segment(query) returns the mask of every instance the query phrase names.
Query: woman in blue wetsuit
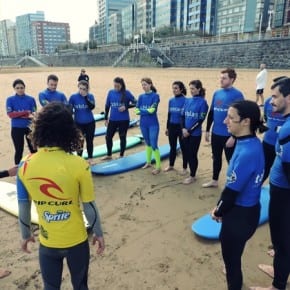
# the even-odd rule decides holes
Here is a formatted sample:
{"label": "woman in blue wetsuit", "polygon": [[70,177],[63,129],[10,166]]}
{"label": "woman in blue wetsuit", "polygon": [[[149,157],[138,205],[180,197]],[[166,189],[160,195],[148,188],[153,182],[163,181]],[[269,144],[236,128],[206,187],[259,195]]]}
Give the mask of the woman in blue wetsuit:
{"label": "woman in blue wetsuit", "polygon": [[137,115],[140,115],[140,128],[146,144],[146,164],[142,167],[145,169],[151,166],[151,157],[153,152],[155,160],[155,168],[152,172],[153,176],[160,173],[161,165],[160,154],[158,146],[159,126],[157,115],[157,110],[160,99],[156,89],[153,84],[152,80],[149,78],[142,78],[141,82],[144,93],[140,95],[137,102],[135,111]]}
{"label": "woman in blue wetsuit", "polygon": [[195,181],[196,172],[198,167],[198,152],[201,140],[202,132],[202,124],[206,117],[208,109],[208,105],[205,99],[205,90],[200,80],[194,80],[189,83],[189,85],[192,98],[186,100],[183,111],[183,122],[182,127],[183,141],[185,145],[185,150],[186,160],[188,160],[190,169],[190,176],[186,178],[183,182],[183,184],[190,184]]}
{"label": "woman in blue wetsuit", "polygon": [[236,102],[230,105],[225,122],[229,132],[236,138],[237,142],[235,150],[228,167],[225,187],[218,202],[216,207],[212,210],[212,218],[217,221],[222,223],[220,235],[222,254],[226,270],[227,285],[229,290],[242,290],[242,284],[241,257],[246,243],[254,233],[258,225],[260,213],[260,195],[264,171],[264,158],[262,144],[255,134],[257,130],[263,131],[265,128],[261,122],[259,106],[254,102],[246,100]]}
{"label": "woman in blue wetsuit", "polygon": [[174,96],[169,101],[168,108],[168,112],[167,125],[165,133],[168,137],[170,146],[169,165],[164,169],[165,173],[174,169],[174,165],[176,158],[176,154],[177,140],[179,140],[180,147],[182,152],[183,162],[183,170],[181,174],[186,174],[187,170],[187,163],[184,144],[182,134],[182,130],[181,123],[182,113],[185,101],[186,101],[186,96],[185,98],[187,92],[184,84],[180,81],[175,81],[172,85],[172,89]]}
{"label": "woman in blue wetsuit", "polygon": [[[72,108],[74,115],[74,119],[77,126],[81,131],[86,140],[87,151],[88,155],[88,162],[92,165],[93,153],[93,143],[95,128],[95,122],[94,117],[92,111],[95,107],[95,100],[93,95],[89,93],[89,85],[87,81],[81,80],[78,85],[79,92],[71,96],[69,100],[69,104]],[[83,151],[82,148],[78,152],[78,156],[82,156]]]}
{"label": "woman in blue wetsuit", "polygon": [[14,161],[17,166],[22,158],[24,147],[24,137],[25,137],[29,150],[32,153],[37,152],[33,147],[29,137],[31,131],[29,127],[30,126],[33,115],[36,111],[36,103],[34,98],[30,96],[25,94],[25,83],[20,79],[16,79],[13,83],[13,87],[16,93],[12,96],[8,97],[6,101],[6,108],[7,114],[11,119],[11,126],[12,124],[11,134],[15,150]]}
{"label": "woman in blue wetsuit", "polygon": [[[114,80],[114,89],[110,90],[107,96],[105,108],[105,124],[107,127],[106,140],[107,152],[107,156],[103,157],[102,160],[108,160],[112,159],[113,138],[117,130],[118,130],[120,141],[120,157],[123,157],[126,147],[127,129],[128,131],[130,121],[129,108],[135,107],[136,103],[136,99],[128,89],[127,91],[124,79],[117,76]],[[110,111],[110,116],[108,115]]]}

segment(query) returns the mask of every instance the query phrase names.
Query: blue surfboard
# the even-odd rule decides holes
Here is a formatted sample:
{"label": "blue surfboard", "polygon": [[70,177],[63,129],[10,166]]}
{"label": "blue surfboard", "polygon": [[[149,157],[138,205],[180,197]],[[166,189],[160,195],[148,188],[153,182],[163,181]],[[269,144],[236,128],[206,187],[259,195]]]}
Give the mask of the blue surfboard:
{"label": "blue surfboard", "polygon": [[[101,127],[95,129],[95,132],[94,136],[98,136],[105,135],[107,130],[107,127],[105,126]],[[135,119],[131,119],[133,120],[130,120],[129,127],[132,127],[137,126],[139,120]]]}
{"label": "blue surfboard", "polygon": [[[191,228],[194,233],[199,236],[206,239],[215,239],[213,240],[219,239],[219,236],[221,228],[221,223],[219,223],[215,221],[211,218],[210,214],[207,214],[198,219],[192,224]],[[260,199],[261,209],[260,216],[259,225],[263,224],[268,221],[269,217],[268,216],[268,210],[270,198],[269,191],[269,185],[262,187]]]}
{"label": "blue surfboard", "polygon": [[[114,160],[94,165],[91,168],[92,173],[98,175],[111,175],[125,172],[140,168],[145,165],[146,161],[146,154],[145,150],[140,152],[136,153]],[[171,147],[167,144],[168,145],[163,145],[159,147],[160,153],[161,158],[163,159],[169,156],[170,148]],[[178,146],[177,150],[178,148],[179,150],[179,144]],[[151,160],[154,162],[154,159]]]}
{"label": "blue surfboard", "polygon": [[104,120],[105,116],[105,114],[104,113],[100,113],[98,114],[94,114],[94,119],[95,121],[99,121]]}

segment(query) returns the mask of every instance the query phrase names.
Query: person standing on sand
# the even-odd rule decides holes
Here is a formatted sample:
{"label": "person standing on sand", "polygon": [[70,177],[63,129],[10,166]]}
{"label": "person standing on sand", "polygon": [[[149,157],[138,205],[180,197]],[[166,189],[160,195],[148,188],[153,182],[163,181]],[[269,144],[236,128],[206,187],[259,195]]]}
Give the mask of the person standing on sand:
{"label": "person standing on sand", "polygon": [[271,104],[275,113],[279,113],[283,115],[285,119],[285,123],[281,127],[278,133],[278,139],[276,145],[276,155],[275,160],[270,172],[270,193],[269,216],[269,223],[271,239],[275,253],[273,261],[274,273],[274,277],[271,286],[266,288],[260,287],[251,287],[250,290],[285,290],[286,288],[290,270],[290,226],[289,222],[290,204],[290,197],[289,193],[290,189],[290,108],[290,78],[286,77],[280,79],[271,86],[272,94]]}
{"label": "person standing on sand", "polygon": [[218,180],[219,176],[222,166],[222,154],[224,150],[227,162],[229,162],[234,151],[234,145],[235,141],[233,137],[231,137],[224,122],[229,107],[233,102],[244,99],[243,94],[237,89],[233,87],[233,83],[236,81],[237,75],[234,69],[228,68],[222,71],[221,70],[220,83],[221,88],[214,93],[207,120],[206,132],[205,139],[208,143],[210,139],[210,129],[213,123],[211,138],[211,142],[213,165],[213,171],[212,180],[208,182],[203,184],[202,187],[206,188],[211,187],[218,187]]}
{"label": "person standing on sand", "polygon": [[193,183],[196,179],[196,173],[198,166],[198,152],[201,140],[202,132],[202,124],[206,117],[208,109],[208,105],[205,99],[205,90],[200,80],[194,80],[189,83],[189,85],[192,98],[186,100],[183,110],[183,124],[182,128],[183,140],[185,148],[186,160],[188,160],[190,169],[190,176],[186,178],[183,182],[183,184],[189,184]]}
{"label": "person standing on sand", "polygon": [[241,265],[241,259],[246,243],[254,233],[258,225],[260,214],[260,195],[262,184],[264,169],[264,156],[261,142],[255,133],[258,129],[261,133],[266,129],[261,120],[261,114],[258,105],[252,101],[240,101],[231,104],[228,110],[227,115],[224,121],[229,132],[234,135],[237,141],[236,147],[233,155],[229,163],[227,171],[226,183],[216,207],[211,212],[212,219],[222,223],[220,234],[221,249],[225,267],[228,290],[241,290],[243,283]]}
{"label": "person standing on sand", "polygon": [[62,278],[63,260],[66,259],[71,277],[72,289],[79,289],[88,290],[88,274],[90,255],[88,237],[84,222],[80,203],[93,233],[92,242],[98,246],[97,254],[103,253],[105,246],[100,219],[95,201],[94,187],[89,165],[85,160],[71,153],[77,151],[81,145],[82,139],[81,133],[76,126],[71,113],[67,106],[59,102],[53,102],[43,107],[34,121],[32,140],[39,152],[26,156],[19,165],[17,180],[17,192],[19,212],[19,223],[22,240],[21,247],[24,252],[31,253],[27,245],[36,242],[30,228],[31,222],[30,212],[32,200],[35,204],[39,219],[40,232],[39,237],[39,260],[42,277],[45,289],[60,289]]}
{"label": "person standing on sand", "polygon": [[184,142],[182,134],[182,129],[181,125],[182,121],[182,113],[185,101],[186,101],[186,94],[187,92],[184,84],[180,81],[175,81],[172,85],[172,89],[174,96],[169,100],[168,109],[168,115],[166,128],[165,135],[168,136],[170,147],[169,161],[169,165],[164,169],[164,173],[169,171],[174,170],[174,165],[176,158],[177,153],[176,151],[177,143],[177,139],[179,142],[182,154],[183,162],[183,171],[180,173],[183,175],[187,173],[187,162]]}
{"label": "person standing on sand", "polygon": [[[117,76],[114,80],[114,89],[110,90],[108,93],[105,106],[105,125],[107,128],[106,137],[107,155],[100,159],[103,160],[111,160],[112,158],[113,138],[118,129],[120,141],[120,157],[123,157],[125,152],[127,139],[127,132],[129,127],[130,119],[129,112],[129,108],[135,107],[137,101],[130,91],[126,89],[126,87],[124,79]],[[110,111],[110,116],[108,115]]]}
{"label": "person standing on sand", "polygon": [[39,93],[39,101],[42,107],[43,106],[44,106],[51,102],[55,101],[60,102],[64,104],[66,104],[68,103],[65,95],[64,94],[64,93],[57,91],[58,82],[59,80],[57,76],[52,74],[47,77],[47,89]]}
{"label": "person standing on sand", "polygon": [[[89,93],[89,83],[83,80],[78,83],[78,87],[79,91],[78,93],[72,95],[69,100],[69,104],[73,110],[74,118],[77,126],[81,131],[83,135],[86,140],[87,151],[88,155],[88,161],[91,166],[93,163],[93,149],[94,145],[93,144],[95,128],[95,123],[94,116],[92,111],[95,107],[95,100],[93,95]],[[77,152],[79,156],[82,156],[83,148]]]}
{"label": "person standing on sand", "polygon": [[153,84],[152,80],[149,78],[142,78],[141,82],[144,93],[140,95],[137,102],[135,111],[137,115],[140,115],[140,128],[144,139],[146,144],[146,164],[141,168],[145,169],[151,167],[151,163],[152,153],[153,152],[155,160],[155,168],[152,172],[153,176],[159,174],[161,169],[161,165],[160,152],[158,146],[159,127],[159,123],[157,115],[157,111],[160,100],[159,94],[157,94],[157,90]]}
{"label": "person standing on sand", "polygon": [[81,70],[81,72],[78,78],[78,82],[83,81],[85,81],[89,83],[89,79],[90,79],[88,75],[87,76],[86,71],[83,67]]}
{"label": "person standing on sand", "polygon": [[[11,176],[15,176],[17,174],[18,166],[15,166],[7,170],[0,171],[0,178],[3,178]],[[4,278],[10,275],[11,273],[12,272],[8,270],[3,268],[0,268],[0,279]]]}
{"label": "person standing on sand", "polygon": [[22,157],[24,148],[24,138],[25,138],[30,152],[32,153],[36,152],[31,143],[29,135],[31,131],[29,127],[32,119],[36,110],[36,104],[35,99],[31,96],[25,94],[25,83],[20,79],[16,79],[13,83],[13,87],[16,93],[12,96],[8,97],[6,101],[6,108],[7,114],[11,119],[11,124],[12,128],[11,131],[11,135],[15,150],[14,159],[15,165],[18,165]]}
{"label": "person standing on sand", "polygon": [[256,101],[257,105],[260,99],[261,99],[260,107],[264,105],[264,95],[263,95],[265,87],[266,87],[267,79],[267,77],[268,73],[266,69],[266,65],[265,64],[261,64],[260,67],[260,72],[257,74],[256,79]]}

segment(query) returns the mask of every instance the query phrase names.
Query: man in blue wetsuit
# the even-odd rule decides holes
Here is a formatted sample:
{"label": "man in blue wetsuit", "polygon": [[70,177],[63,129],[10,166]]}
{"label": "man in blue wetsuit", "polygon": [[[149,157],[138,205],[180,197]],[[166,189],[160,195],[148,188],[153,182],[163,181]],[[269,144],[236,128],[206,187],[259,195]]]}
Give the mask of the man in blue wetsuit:
{"label": "man in blue wetsuit", "polygon": [[220,82],[221,88],[214,93],[207,120],[206,133],[205,141],[209,142],[210,132],[211,125],[213,124],[211,139],[211,143],[213,163],[213,173],[212,180],[202,185],[204,187],[218,187],[218,182],[219,174],[221,170],[222,166],[222,154],[224,150],[228,163],[234,151],[234,139],[230,135],[224,122],[227,115],[228,108],[233,102],[244,99],[243,95],[240,91],[233,87],[233,83],[235,82],[237,75],[234,69],[228,68],[221,72]]}
{"label": "man in blue wetsuit", "polygon": [[58,80],[59,81],[58,77],[55,75],[52,74],[48,76],[47,81],[47,89],[39,93],[39,101],[42,106],[44,106],[51,102],[56,101],[60,102],[64,104],[68,104],[68,102],[66,97],[63,92],[57,91]]}
{"label": "man in blue wetsuit", "polygon": [[275,113],[280,113],[285,117],[285,122],[281,127],[278,133],[278,139],[276,145],[276,157],[270,172],[270,194],[269,217],[269,222],[271,238],[275,254],[273,263],[274,271],[274,278],[271,286],[266,288],[260,287],[251,287],[250,290],[281,290],[286,289],[287,282],[290,270],[290,225],[289,221],[290,207],[290,126],[290,78],[284,78],[280,79],[272,85],[272,97],[271,104]]}

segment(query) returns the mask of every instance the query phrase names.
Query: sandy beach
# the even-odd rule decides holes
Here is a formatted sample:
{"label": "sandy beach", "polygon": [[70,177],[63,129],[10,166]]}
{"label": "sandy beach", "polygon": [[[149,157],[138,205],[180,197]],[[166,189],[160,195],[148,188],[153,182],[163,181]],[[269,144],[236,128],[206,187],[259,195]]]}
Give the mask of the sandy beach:
{"label": "sandy beach", "polygon": [[[219,290],[226,289],[225,277],[222,272],[222,260],[219,243],[207,241],[196,237],[191,230],[192,222],[212,209],[216,202],[224,185],[226,164],[224,161],[218,189],[202,189],[201,184],[211,179],[212,171],[211,148],[205,143],[203,137],[199,153],[199,165],[196,183],[189,185],[182,185],[183,178],[174,171],[153,176],[150,170],[140,169],[123,174],[105,177],[93,177],[97,204],[100,211],[106,244],[104,256],[97,256],[95,248],[91,246],[91,258],[89,274],[89,285],[91,290],[154,290],[208,290],[212,289]],[[112,86],[113,77],[119,76],[124,78],[128,89],[137,97],[142,91],[139,79],[145,76],[151,77],[160,95],[161,101],[158,111],[160,126],[159,145],[169,143],[164,133],[166,124],[168,99],[172,96],[171,85],[174,80],[181,80],[187,85],[192,79],[200,79],[207,91],[206,97],[210,106],[212,94],[219,86],[219,73],[221,69],[188,69],[174,68],[168,69],[146,68],[86,68],[90,77],[91,91],[96,99],[95,113],[103,111],[107,92]],[[10,134],[10,121],[6,114],[5,107],[6,98],[14,93],[12,82],[17,78],[23,79],[26,84],[26,93],[35,97],[39,108],[38,93],[45,88],[47,75],[54,72],[60,79],[58,88],[68,96],[77,91],[77,78],[81,68],[23,68],[12,70],[0,70],[0,122],[1,170],[13,165],[14,150]],[[17,219],[0,209],[0,267],[5,267],[12,271],[11,275],[0,280],[0,290],[28,289],[42,289],[42,282],[38,260],[38,241],[33,245],[31,254],[25,254],[20,249],[20,236]],[[258,228],[254,236],[248,243],[243,256],[244,289],[254,285],[270,285],[271,279],[257,268],[257,263],[271,263],[271,259],[266,253],[270,241],[268,223]],[[255,78],[258,70],[237,70],[238,76],[235,86],[242,91],[247,99],[255,100]],[[265,97],[270,95],[271,80],[278,76],[290,74],[286,71],[269,70]],[[70,279],[66,265],[63,274],[62,289],[67,290],[71,289]],[[144,149],[144,144],[126,151],[126,155]],[[95,145],[105,144],[104,136],[94,138]],[[128,130],[128,136],[140,133],[140,129],[136,127]],[[180,155],[176,161],[176,170],[181,169],[182,162]],[[2,180],[15,183],[15,178],[10,177]],[[164,160],[161,165],[164,169],[168,164],[168,160]],[[103,126],[102,120],[96,126]],[[133,109],[130,117],[135,117]]]}

